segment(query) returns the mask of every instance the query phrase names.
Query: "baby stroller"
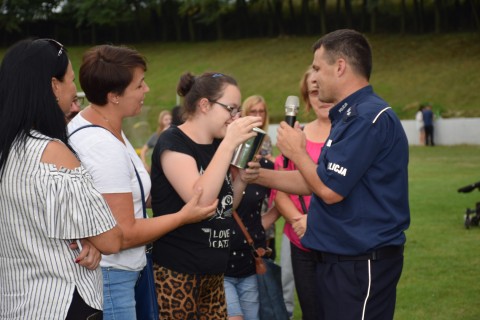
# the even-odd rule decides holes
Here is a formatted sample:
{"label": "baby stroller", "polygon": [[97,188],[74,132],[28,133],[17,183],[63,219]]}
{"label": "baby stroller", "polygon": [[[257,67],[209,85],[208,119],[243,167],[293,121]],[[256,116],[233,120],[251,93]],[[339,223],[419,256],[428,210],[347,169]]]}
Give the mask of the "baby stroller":
{"label": "baby stroller", "polygon": [[[473,209],[467,208],[464,217],[464,225],[466,229],[469,229],[471,225],[472,226],[478,226],[480,221],[480,202],[477,202],[475,208],[476,209]],[[480,181],[475,183],[474,183],[458,189],[458,192],[463,193],[468,193],[478,188],[480,191]]]}

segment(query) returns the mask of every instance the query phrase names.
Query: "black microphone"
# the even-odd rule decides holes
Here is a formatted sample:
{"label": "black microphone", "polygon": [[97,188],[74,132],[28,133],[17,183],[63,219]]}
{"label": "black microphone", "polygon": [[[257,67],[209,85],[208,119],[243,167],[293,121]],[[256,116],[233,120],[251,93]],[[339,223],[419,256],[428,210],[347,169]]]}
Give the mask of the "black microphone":
{"label": "black microphone", "polygon": [[[287,122],[293,128],[296,121],[296,116],[298,112],[299,106],[299,98],[296,96],[288,96],[286,100],[285,107],[285,122]],[[288,158],[284,156],[283,168],[284,167],[285,169],[288,165],[289,160]]]}

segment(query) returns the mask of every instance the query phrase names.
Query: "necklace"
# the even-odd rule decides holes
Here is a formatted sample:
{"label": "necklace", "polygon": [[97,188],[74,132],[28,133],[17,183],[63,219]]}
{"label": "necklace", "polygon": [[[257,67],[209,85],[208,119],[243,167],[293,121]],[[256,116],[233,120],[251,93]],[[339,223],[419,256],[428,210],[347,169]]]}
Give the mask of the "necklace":
{"label": "necklace", "polygon": [[90,108],[95,111],[98,115],[100,115],[103,120],[107,123],[109,128],[110,128],[109,131],[111,131],[117,138],[118,139],[123,142],[123,139],[120,134],[117,134],[117,132],[113,127],[108,118],[105,117],[101,112],[91,105],[90,104]]}
{"label": "necklace", "polygon": [[109,119],[104,116],[101,112],[92,106],[89,107],[102,117],[102,119],[108,123],[110,125]]}

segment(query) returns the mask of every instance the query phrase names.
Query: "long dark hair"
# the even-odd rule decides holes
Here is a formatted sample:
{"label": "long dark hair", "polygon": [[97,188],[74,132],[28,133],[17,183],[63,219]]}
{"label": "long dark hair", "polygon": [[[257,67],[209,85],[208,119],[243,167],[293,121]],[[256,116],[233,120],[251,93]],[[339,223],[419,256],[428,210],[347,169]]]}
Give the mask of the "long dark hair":
{"label": "long dark hair", "polygon": [[30,131],[34,129],[47,136],[58,139],[68,145],[65,117],[57,101],[52,89],[52,76],[60,81],[63,81],[69,62],[65,48],[55,40],[47,39],[27,39],[19,42],[10,47],[5,55],[0,67],[0,179],[3,173],[7,160],[12,147],[20,148],[25,146],[27,137],[31,137]]}

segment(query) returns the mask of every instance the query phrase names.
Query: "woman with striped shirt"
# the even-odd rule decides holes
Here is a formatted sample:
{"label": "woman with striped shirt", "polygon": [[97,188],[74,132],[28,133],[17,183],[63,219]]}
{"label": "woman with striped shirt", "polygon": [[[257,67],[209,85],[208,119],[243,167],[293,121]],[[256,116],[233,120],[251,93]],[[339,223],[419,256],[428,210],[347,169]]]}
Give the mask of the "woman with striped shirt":
{"label": "woman with striped shirt", "polygon": [[[4,57],[0,69],[0,235],[0,319],[100,319],[102,306],[102,282],[99,260],[88,256],[100,256],[92,245],[105,254],[119,252],[122,234],[107,204],[99,192],[93,187],[92,178],[80,164],[68,144],[65,123],[65,115],[69,110],[76,93],[73,70],[64,47],[54,39],[22,40],[10,48]],[[71,247],[71,242],[82,238],[83,250]]]}

